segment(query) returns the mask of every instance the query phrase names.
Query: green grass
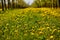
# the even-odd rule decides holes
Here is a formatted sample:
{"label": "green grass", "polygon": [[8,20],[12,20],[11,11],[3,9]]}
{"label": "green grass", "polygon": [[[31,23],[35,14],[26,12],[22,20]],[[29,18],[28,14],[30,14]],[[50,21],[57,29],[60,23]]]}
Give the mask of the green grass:
{"label": "green grass", "polygon": [[8,10],[4,12],[1,12],[0,15],[0,40],[60,40],[60,11],[55,10],[57,9],[43,8],[28,8],[24,9],[20,9]]}

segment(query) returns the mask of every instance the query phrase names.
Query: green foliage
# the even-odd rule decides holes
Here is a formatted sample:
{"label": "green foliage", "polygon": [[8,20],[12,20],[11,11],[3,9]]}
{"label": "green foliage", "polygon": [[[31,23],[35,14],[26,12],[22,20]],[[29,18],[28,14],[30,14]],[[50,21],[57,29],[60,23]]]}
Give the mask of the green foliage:
{"label": "green foliage", "polygon": [[30,6],[35,7],[53,7],[51,6],[56,7],[57,5],[57,0],[35,0],[33,4]]}
{"label": "green foliage", "polygon": [[25,8],[29,6],[30,5],[26,4],[23,0],[18,0],[17,6],[20,8]]}

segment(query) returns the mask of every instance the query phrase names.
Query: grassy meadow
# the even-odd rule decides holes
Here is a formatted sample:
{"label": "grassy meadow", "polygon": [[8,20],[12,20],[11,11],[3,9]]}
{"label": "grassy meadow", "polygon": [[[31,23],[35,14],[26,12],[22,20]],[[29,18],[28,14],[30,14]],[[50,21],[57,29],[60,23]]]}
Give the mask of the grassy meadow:
{"label": "grassy meadow", "polygon": [[60,40],[60,10],[58,9],[44,8],[26,8],[24,9],[17,9],[11,10],[7,10],[3,12],[4,11],[0,12],[0,40]]}

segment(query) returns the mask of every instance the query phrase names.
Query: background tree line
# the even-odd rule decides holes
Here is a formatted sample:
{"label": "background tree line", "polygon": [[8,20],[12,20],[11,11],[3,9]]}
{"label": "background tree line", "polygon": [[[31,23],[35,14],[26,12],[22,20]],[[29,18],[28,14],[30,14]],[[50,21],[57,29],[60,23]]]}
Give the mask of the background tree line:
{"label": "background tree line", "polygon": [[35,0],[33,4],[30,6],[35,7],[60,7],[60,0]]}
{"label": "background tree line", "polygon": [[28,7],[28,3],[27,5],[23,0],[0,0],[1,1],[0,4],[0,8],[4,9],[2,10],[13,8],[24,8]]}
{"label": "background tree line", "polygon": [[39,7],[37,8],[44,7],[60,7],[60,0],[34,0],[34,2],[30,5],[29,5],[25,2],[23,1],[25,0],[0,0],[0,8],[4,9],[3,10],[11,8],[20,8],[33,7]]}

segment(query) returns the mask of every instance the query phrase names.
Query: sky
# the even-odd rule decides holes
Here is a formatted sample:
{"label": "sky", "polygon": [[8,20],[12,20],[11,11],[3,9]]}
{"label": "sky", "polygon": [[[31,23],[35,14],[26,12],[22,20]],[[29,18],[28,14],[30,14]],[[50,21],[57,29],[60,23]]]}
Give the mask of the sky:
{"label": "sky", "polygon": [[[31,5],[34,1],[35,0],[24,0],[27,4]],[[0,1],[1,3],[1,0]],[[7,1],[8,0],[6,0],[6,1]],[[13,0],[11,0],[11,1],[12,1]]]}
{"label": "sky", "polygon": [[35,0],[24,0],[27,4],[31,5],[34,1]]}

